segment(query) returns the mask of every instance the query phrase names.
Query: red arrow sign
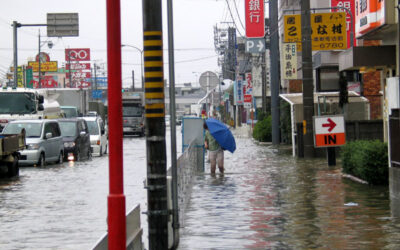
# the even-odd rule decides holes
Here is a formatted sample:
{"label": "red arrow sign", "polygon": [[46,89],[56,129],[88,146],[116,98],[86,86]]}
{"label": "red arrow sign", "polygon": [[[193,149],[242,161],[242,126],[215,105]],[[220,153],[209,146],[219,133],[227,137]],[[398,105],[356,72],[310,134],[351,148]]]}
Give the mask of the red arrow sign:
{"label": "red arrow sign", "polygon": [[336,123],[329,118],[327,119],[328,123],[322,124],[323,127],[329,127],[328,131],[330,132],[336,127]]}

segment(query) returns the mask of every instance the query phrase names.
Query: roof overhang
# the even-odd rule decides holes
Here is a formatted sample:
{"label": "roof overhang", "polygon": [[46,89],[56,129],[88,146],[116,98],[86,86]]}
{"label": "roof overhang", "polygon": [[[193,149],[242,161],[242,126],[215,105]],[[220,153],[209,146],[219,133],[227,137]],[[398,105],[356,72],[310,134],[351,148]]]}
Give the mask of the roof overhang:
{"label": "roof overhang", "polygon": [[327,67],[338,66],[339,62],[339,54],[343,51],[318,51],[317,53],[313,55],[313,68],[316,69],[324,67]]}
{"label": "roof overhang", "polygon": [[384,46],[376,46],[358,47],[354,47],[347,50],[339,54],[339,71],[348,70],[358,70],[365,67],[370,68],[380,69],[387,68],[394,68],[396,65],[396,45],[386,45]]}

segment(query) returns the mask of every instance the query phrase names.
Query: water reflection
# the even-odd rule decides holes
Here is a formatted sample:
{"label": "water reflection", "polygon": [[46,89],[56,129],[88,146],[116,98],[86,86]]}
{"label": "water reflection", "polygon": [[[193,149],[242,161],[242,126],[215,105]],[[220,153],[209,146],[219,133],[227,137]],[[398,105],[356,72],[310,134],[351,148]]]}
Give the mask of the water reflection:
{"label": "water reflection", "polygon": [[[223,177],[204,175],[197,178],[193,191],[192,199],[185,218],[185,227],[181,231],[180,249],[308,249],[312,248],[323,249],[400,249],[400,229],[397,218],[391,216],[388,187],[372,186],[355,183],[341,177],[340,161],[336,167],[328,167],[325,159],[315,159],[309,160],[292,158],[287,148],[275,148],[271,146],[260,146],[247,139],[239,138],[237,142],[238,150],[233,154],[225,154],[226,173]],[[206,165],[207,172],[210,166]]]}

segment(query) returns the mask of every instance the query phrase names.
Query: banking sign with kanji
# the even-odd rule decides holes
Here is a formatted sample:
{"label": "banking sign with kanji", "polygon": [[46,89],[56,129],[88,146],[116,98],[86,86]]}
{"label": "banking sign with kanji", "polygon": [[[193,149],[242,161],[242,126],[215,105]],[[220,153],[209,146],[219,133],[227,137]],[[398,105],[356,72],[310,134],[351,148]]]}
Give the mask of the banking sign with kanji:
{"label": "banking sign with kanji", "polygon": [[[346,13],[342,12],[336,12],[334,13],[315,13],[311,14],[311,23],[312,33],[311,37],[312,43],[312,50],[316,51],[319,50],[343,50],[347,49],[346,17]],[[298,51],[301,51],[301,15],[284,15],[284,42],[288,43],[293,42],[297,43],[297,47]]]}
{"label": "banking sign with kanji", "polygon": [[340,115],[336,116],[322,116],[314,117],[314,147],[331,147],[344,145],[346,141],[345,136],[345,126],[344,117]]}
{"label": "banking sign with kanji", "polygon": [[246,33],[246,37],[251,38],[255,38],[264,37],[265,29],[264,8],[264,0],[245,0],[245,15]]}

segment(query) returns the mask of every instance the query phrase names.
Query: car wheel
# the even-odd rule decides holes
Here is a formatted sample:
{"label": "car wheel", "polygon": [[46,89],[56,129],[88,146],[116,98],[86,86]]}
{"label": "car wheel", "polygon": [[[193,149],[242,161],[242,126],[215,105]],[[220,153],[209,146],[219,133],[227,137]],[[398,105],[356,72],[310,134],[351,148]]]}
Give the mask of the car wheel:
{"label": "car wheel", "polygon": [[46,166],[45,157],[44,153],[41,153],[38,161],[37,166],[41,167],[45,167]]}
{"label": "car wheel", "polygon": [[63,164],[64,156],[62,150],[59,155],[59,157],[56,163],[59,164]]}
{"label": "car wheel", "polygon": [[19,175],[19,169],[18,160],[18,156],[14,156],[14,161],[9,163],[8,164],[8,171],[7,173],[8,177],[20,176]]}

